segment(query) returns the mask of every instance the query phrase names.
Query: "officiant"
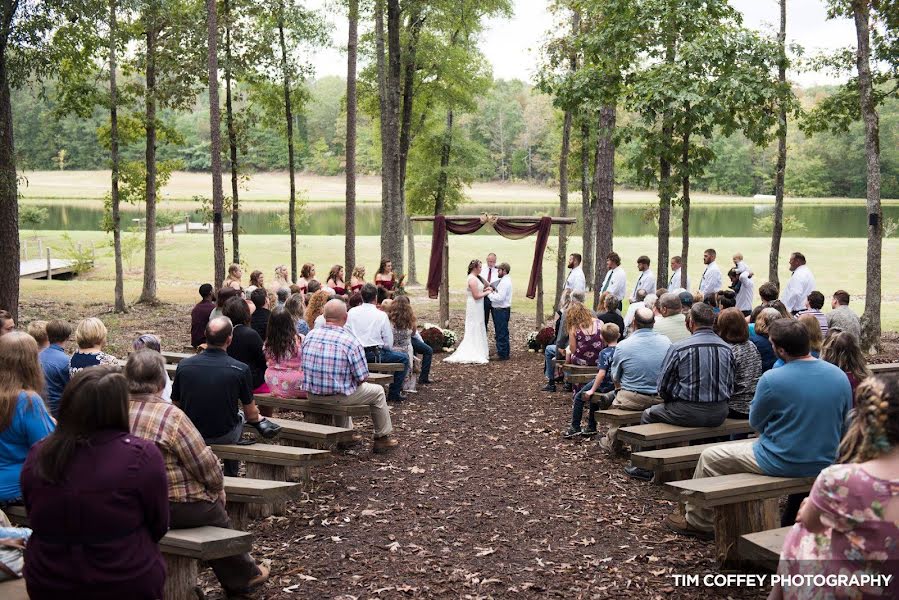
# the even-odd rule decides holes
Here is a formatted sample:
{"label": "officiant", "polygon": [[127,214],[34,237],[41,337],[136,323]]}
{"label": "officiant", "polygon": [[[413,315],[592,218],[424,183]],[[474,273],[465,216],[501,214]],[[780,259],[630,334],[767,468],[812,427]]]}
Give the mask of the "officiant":
{"label": "officiant", "polygon": [[[486,263],[482,269],[482,278],[486,286],[495,287],[498,277],[498,267],[496,266],[497,258],[496,254],[491,252],[486,256]],[[491,315],[491,303],[489,296],[484,298],[484,302],[485,330],[489,331],[489,323]]]}
{"label": "officiant", "polygon": [[509,325],[511,313],[511,306],[513,289],[510,274],[510,265],[504,262],[497,266],[497,274],[499,278],[497,282],[490,282],[495,291],[488,295],[491,305],[491,311],[494,322],[496,349],[498,360],[508,360],[510,356]]}

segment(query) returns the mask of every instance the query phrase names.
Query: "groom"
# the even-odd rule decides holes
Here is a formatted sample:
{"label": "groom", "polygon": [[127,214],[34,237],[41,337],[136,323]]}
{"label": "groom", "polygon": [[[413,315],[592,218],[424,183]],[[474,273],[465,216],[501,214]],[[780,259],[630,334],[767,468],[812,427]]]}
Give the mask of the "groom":
{"label": "groom", "polygon": [[491,303],[491,311],[494,322],[496,349],[499,361],[510,359],[509,324],[511,314],[512,288],[512,283],[509,264],[504,262],[497,266],[497,275],[499,279],[495,286],[495,291],[490,293],[488,297]]}

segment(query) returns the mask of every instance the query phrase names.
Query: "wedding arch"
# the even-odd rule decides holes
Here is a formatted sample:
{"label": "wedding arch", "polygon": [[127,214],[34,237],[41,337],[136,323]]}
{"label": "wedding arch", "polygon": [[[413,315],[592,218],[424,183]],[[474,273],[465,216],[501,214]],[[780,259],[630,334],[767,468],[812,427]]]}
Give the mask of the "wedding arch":
{"label": "wedding arch", "polygon": [[552,225],[571,225],[576,223],[576,219],[568,217],[534,216],[509,217],[487,214],[478,215],[462,215],[412,216],[411,221],[434,222],[427,286],[429,297],[440,300],[440,326],[447,327],[449,316],[449,233],[464,235],[474,233],[489,224],[498,234],[509,239],[522,239],[536,233],[536,245],[526,294],[529,299],[537,299],[536,320],[538,327],[543,323],[543,255],[546,249]]}

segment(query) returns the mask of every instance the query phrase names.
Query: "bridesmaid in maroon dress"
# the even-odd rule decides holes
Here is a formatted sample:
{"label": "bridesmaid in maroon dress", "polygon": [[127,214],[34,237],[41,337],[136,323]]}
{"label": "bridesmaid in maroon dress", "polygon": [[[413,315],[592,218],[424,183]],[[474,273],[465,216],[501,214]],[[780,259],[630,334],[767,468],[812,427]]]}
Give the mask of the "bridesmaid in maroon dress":
{"label": "bridesmaid in maroon dress", "polygon": [[326,284],[327,286],[334,290],[335,295],[339,298],[347,300],[348,296],[346,286],[344,279],[344,267],[341,265],[334,265],[331,269]]}
{"label": "bridesmaid in maroon dress", "polygon": [[357,266],[353,269],[350,284],[350,292],[353,293],[359,292],[366,282],[365,279],[366,270],[364,266]]}
{"label": "bridesmaid in maroon dress", "polygon": [[388,259],[382,259],[378,271],[375,276],[374,281],[376,286],[385,290],[387,298],[393,298],[394,294],[394,288],[396,280],[396,276],[393,270],[392,262]]}
{"label": "bridesmaid in maroon dress", "polygon": [[311,263],[305,263],[301,268],[299,280],[297,282],[302,294],[306,294],[309,282],[315,279],[316,272],[315,269],[315,265]]}

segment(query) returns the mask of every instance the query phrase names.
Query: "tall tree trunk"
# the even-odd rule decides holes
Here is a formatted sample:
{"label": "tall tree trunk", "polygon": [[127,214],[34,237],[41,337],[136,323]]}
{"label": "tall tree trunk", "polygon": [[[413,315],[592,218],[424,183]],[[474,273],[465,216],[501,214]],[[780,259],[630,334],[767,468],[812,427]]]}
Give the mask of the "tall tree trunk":
{"label": "tall tree trunk", "polygon": [[400,103],[402,66],[400,44],[401,26],[401,11],[399,0],[387,0],[387,36],[388,56],[386,89],[388,100],[387,130],[389,137],[388,174],[391,179],[389,209],[389,227],[387,231],[386,255],[393,263],[395,273],[404,274],[403,240],[404,236],[405,210],[402,201],[403,196],[402,189],[399,135],[400,131]]}
{"label": "tall tree trunk", "polygon": [[376,61],[378,77],[379,120],[381,143],[381,177],[382,195],[381,230],[380,245],[382,258],[388,257],[390,230],[392,223],[391,215],[392,183],[390,164],[390,158],[392,150],[391,141],[391,133],[389,128],[390,100],[388,93],[386,56],[385,55],[384,0],[377,0],[375,7],[375,23]]}
{"label": "tall tree trunk", "polygon": [[[406,208],[405,193],[405,185],[408,159],[412,138],[411,128],[414,97],[414,78],[417,67],[416,62],[416,54],[419,36],[423,22],[418,9],[414,10],[409,17],[405,61],[403,72],[402,95],[402,105],[399,144],[399,179],[400,201],[405,212]],[[407,281],[411,284],[418,284],[415,266],[414,229],[410,220],[406,217],[403,224],[403,236],[407,241],[408,256],[407,275]]]}
{"label": "tall tree trunk", "polygon": [[118,313],[123,313],[127,310],[124,298],[124,281],[121,240],[121,226],[119,180],[119,142],[117,104],[118,93],[117,82],[117,39],[118,31],[116,10],[117,6],[116,0],[110,0],[109,7],[109,45],[110,93],[110,148],[111,170],[111,210],[115,273],[114,298],[114,310]]}
{"label": "tall tree trunk", "polygon": [[[566,110],[564,115],[559,166],[559,181],[560,217],[568,217],[568,189],[569,185],[568,166],[570,147],[570,136],[572,125],[572,110]],[[553,308],[558,309],[565,280],[565,272],[566,266],[568,234],[566,225],[560,225],[558,237],[557,266],[555,292]]]}
{"label": "tall tree trunk", "polygon": [[357,132],[357,67],[359,4],[358,0],[349,0],[348,32],[347,85],[347,93],[346,107],[347,111],[346,130],[346,159],[345,174],[346,178],[345,215],[345,267],[348,278],[352,273],[355,267],[356,217],[356,154]]}
{"label": "tall tree trunk", "polygon": [[879,119],[873,92],[873,83],[870,65],[870,4],[865,0],[853,0],[852,4],[857,38],[857,64],[861,111],[865,129],[865,144],[867,184],[866,189],[866,205],[868,216],[867,272],[865,306],[861,321],[862,326],[861,345],[866,352],[873,352],[879,347],[881,335],[882,251],[882,222],[879,129]]}
{"label": "tall tree trunk", "polygon": [[217,288],[222,284],[225,274],[225,259],[223,213],[223,196],[221,150],[221,120],[218,83],[218,58],[217,54],[218,32],[217,0],[206,0],[207,12],[208,44],[209,107],[211,154],[214,259],[214,280]]}
{"label": "tall tree trunk", "polygon": [[18,197],[10,86],[8,76],[7,58],[9,29],[14,10],[12,1],[5,0],[2,5],[6,22],[4,29],[0,33],[0,309],[8,310],[16,321],[18,321],[20,255],[20,242],[18,226]]}
{"label": "tall tree trunk", "polygon": [[[665,286],[668,281],[669,246],[671,201],[672,196],[671,177],[671,162],[663,155],[660,159],[659,203],[657,255],[658,259],[657,270],[657,279],[658,285]],[[671,140],[671,127],[665,126],[665,139]]]}
{"label": "tall tree trunk", "polygon": [[[682,154],[681,158],[682,178],[682,208],[683,212],[682,223],[682,247],[681,251],[682,263],[681,279],[680,286],[687,290],[689,244],[690,240],[690,188],[689,165],[690,127],[689,122],[685,128],[682,140]],[[690,110],[690,106],[688,101],[685,108],[685,114],[689,114]]]}
{"label": "tall tree trunk", "polygon": [[232,235],[232,263],[240,263],[239,234],[239,195],[238,176],[237,135],[234,120],[232,100],[232,72],[231,23],[230,0],[224,0],[225,18],[225,45],[226,57],[225,70],[226,92],[226,115],[229,150],[232,202],[231,213]]}
{"label": "tall tree trunk", "polygon": [[147,17],[151,22],[147,23],[146,30],[145,114],[145,132],[146,136],[145,157],[146,174],[145,179],[146,192],[145,247],[143,285],[139,302],[155,304],[158,300],[156,294],[156,200],[157,194],[156,147],[156,53],[158,8],[151,8]]}
{"label": "tall tree trunk", "polygon": [[583,266],[587,281],[587,289],[592,290],[594,286],[592,275],[595,271],[594,255],[595,249],[595,240],[594,217],[596,206],[596,196],[592,190],[590,168],[590,138],[591,140],[589,119],[584,114],[581,125],[581,150],[580,154],[581,170],[582,227],[583,231],[582,238]]}
{"label": "tall tree trunk", "polygon": [[775,203],[773,217],[772,237],[769,258],[769,271],[768,280],[779,287],[779,277],[778,273],[780,248],[783,229],[783,214],[785,174],[787,155],[787,87],[786,74],[787,62],[785,40],[786,42],[786,6],[787,0],[780,0],[780,28],[778,36],[779,52],[778,66],[780,90],[781,97],[779,103],[778,128],[778,156],[776,169],[775,190]]}
{"label": "tall tree trunk", "polygon": [[597,157],[595,171],[595,184],[597,199],[595,218],[596,243],[594,281],[594,310],[598,309],[601,283],[607,272],[605,257],[613,250],[614,168],[615,145],[613,137],[616,125],[617,109],[613,104],[600,107],[597,137]]}
{"label": "tall tree trunk", "polygon": [[282,2],[279,6],[279,41],[281,53],[281,62],[286,123],[289,167],[289,213],[288,217],[290,237],[291,275],[291,281],[296,281],[298,273],[297,256],[297,241],[296,218],[295,152],[293,130],[293,116],[291,94],[292,83],[288,63],[285,37],[284,6]]}
{"label": "tall tree trunk", "polygon": [[[438,179],[438,184],[435,201],[435,216],[445,214],[445,201],[448,182],[448,175],[447,170],[450,162],[454,121],[454,111],[450,108],[447,112],[445,131],[441,148],[440,173]],[[439,293],[439,315],[441,326],[447,326],[449,319],[448,255],[446,250],[444,256],[444,262]]]}

